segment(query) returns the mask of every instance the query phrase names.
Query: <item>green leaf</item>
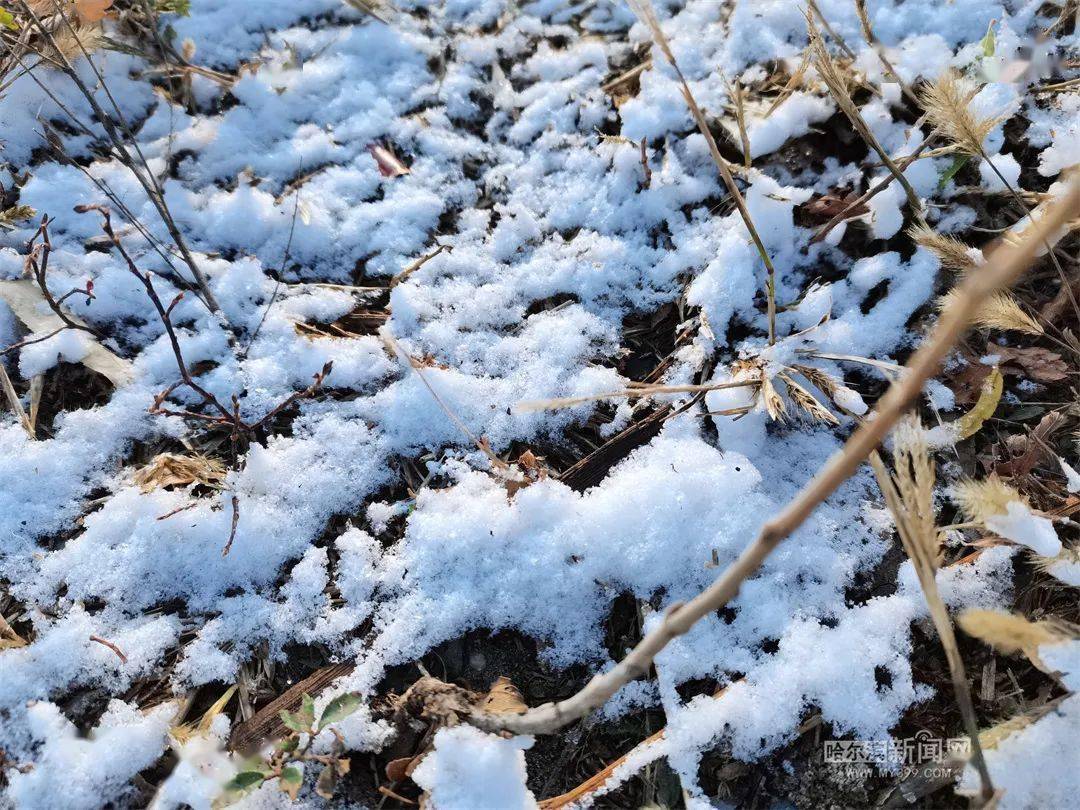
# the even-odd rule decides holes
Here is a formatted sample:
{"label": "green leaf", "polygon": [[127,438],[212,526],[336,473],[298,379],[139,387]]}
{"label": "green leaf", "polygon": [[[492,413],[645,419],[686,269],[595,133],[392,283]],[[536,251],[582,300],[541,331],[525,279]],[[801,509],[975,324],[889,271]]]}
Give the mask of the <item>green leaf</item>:
{"label": "green leaf", "polygon": [[285,710],[280,710],[279,716],[286,727],[296,732],[305,733],[310,731],[311,727],[310,723],[305,724],[299,714],[294,714]]}
{"label": "green leaf", "polygon": [[942,173],[938,183],[938,190],[944,189],[945,187],[968,161],[969,155],[957,155],[950,166]]}
{"label": "green leaf", "polygon": [[315,705],[314,700],[309,694],[305,693],[302,696],[302,702],[300,710],[297,711],[296,716],[300,721],[305,723],[309,728],[314,724],[315,718]]}
{"label": "green leaf", "polygon": [[291,752],[297,750],[299,743],[299,736],[290,736],[277,742],[276,741],[274,748],[280,752]]}
{"label": "green leaf", "polygon": [[225,790],[231,792],[240,792],[248,790],[262,783],[265,779],[265,773],[262,771],[242,771],[226,784]]}
{"label": "green leaf", "polygon": [[289,795],[290,799],[295,801],[303,782],[303,774],[301,768],[294,766],[289,766],[284,769],[279,778],[279,786],[282,791]]}
{"label": "green leaf", "polygon": [[363,697],[358,693],[352,692],[336,696],[324,709],[317,729],[321,731],[331,724],[340,721],[355,712],[363,703]]}
{"label": "green leaf", "polygon": [[996,42],[993,29],[996,20],[991,20],[985,36],[981,41],[981,45],[983,57],[990,57],[994,56],[996,48]]}
{"label": "green leaf", "polygon": [[0,7],[0,24],[12,31],[18,31],[19,27],[12,13]]}

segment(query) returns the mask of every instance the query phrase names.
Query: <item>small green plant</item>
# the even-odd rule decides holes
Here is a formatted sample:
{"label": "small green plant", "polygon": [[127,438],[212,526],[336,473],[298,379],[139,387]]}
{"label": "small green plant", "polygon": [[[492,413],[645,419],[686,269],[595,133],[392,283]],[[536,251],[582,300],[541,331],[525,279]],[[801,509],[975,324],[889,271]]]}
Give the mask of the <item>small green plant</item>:
{"label": "small green plant", "polygon": [[[329,726],[346,718],[361,706],[363,699],[358,693],[348,693],[335,697],[325,708],[316,723],[314,699],[306,693],[302,697],[301,706],[296,712],[280,711],[280,718],[289,732],[287,736],[277,741],[269,754],[249,759],[225,788],[215,807],[224,807],[237,801],[266,782],[277,779],[281,790],[295,801],[303,783],[304,766],[309,762],[323,766],[314,787],[319,796],[328,799],[332,797],[338,779],[349,772],[350,760],[342,756],[345,750],[343,736]],[[315,754],[310,751],[315,739],[321,731],[328,730],[336,737],[330,754]]]}

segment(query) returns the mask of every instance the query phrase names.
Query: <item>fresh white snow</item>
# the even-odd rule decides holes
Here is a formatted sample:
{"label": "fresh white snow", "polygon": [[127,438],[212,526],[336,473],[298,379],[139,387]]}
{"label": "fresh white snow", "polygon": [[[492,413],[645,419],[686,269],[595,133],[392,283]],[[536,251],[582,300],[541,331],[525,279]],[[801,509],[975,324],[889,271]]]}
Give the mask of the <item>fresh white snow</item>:
{"label": "fresh white snow", "polygon": [[[219,86],[196,77],[194,114],[151,91],[140,58],[108,50],[94,56],[152,168],[166,170],[165,195],[241,344],[189,293],[172,313],[189,365],[207,361],[199,383],[254,421],[332,361],[327,395],[302,402],[287,432],[253,445],[219,491],[193,502],[191,487],[145,492],[133,482],[132,448],[192,433],[180,419],[146,413],[156,394],[177,379],[172,350],[147,297],[117,254],[84,250],[100,221],[72,207],[106,200],[82,169],[41,157],[41,122],[64,116],[35,83],[20,77],[0,100],[1,179],[31,168],[19,202],[53,218],[50,284],[57,295],[93,279],[96,299],[76,310],[133,364],[134,380],[99,407],[60,414],[49,437],[32,441],[9,411],[0,412],[0,576],[33,622],[33,644],[0,653],[0,745],[10,766],[8,797],[18,808],[96,807],[131,796],[131,778],[168,751],[172,703],[145,712],[120,697],[139,679],[163,673],[177,697],[208,683],[232,684],[257,649],[279,660],[290,643],[319,644],[358,666],[322,697],[352,689],[374,698],[387,671],[475,628],[514,629],[538,639],[545,662],[609,668],[602,622],[622,592],[666,607],[705,588],[755,534],[839,446],[853,423],[773,425],[759,408],[738,419],[704,414],[749,404],[745,387],[713,392],[583,493],[549,477],[508,496],[504,482],[431,393],[494,452],[555,440],[587,420],[595,406],[525,412],[518,402],[617,391],[628,383],[609,361],[621,349],[623,317],[680,299],[698,310],[694,340],[681,349],[663,381],[685,384],[716,354],[715,383],[738,376],[731,363],[765,350],[764,268],[737,213],[718,205],[723,186],[660,53],[618,113],[600,85],[636,61],[649,33],[620,2],[403,1],[387,26],[335,0],[192,0],[190,16],[169,18],[179,41],[192,40],[197,64],[242,72],[225,107]],[[696,764],[720,740],[751,761],[790,741],[812,708],[839,734],[879,739],[930,692],[910,666],[911,625],[926,609],[907,563],[888,595],[848,602],[856,578],[872,572],[890,547],[890,522],[866,468],[844,485],[741,588],[730,622],[713,615],[660,654],[657,685],[629,685],[610,707],[662,706],[669,722],[666,739],[625,763],[616,781],[666,755],[691,799],[703,800]],[[908,321],[933,299],[940,268],[930,252],[886,250],[855,258],[794,223],[793,207],[863,173],[832,158],[821,175],[769,159],[834,113],[827,96],[800,91],[747,129],[757,167],[747,176],[747,205],[778,269],[777,296],[784,308],[769,363],[801,362],[805,350],[890,361],[919,341]],[[797,66],[806,31],[801,4],[781,0],[665,2],[661,20],[699,104],[716,116],[730,103],[722,80],[782,57]],[[905,81],[972,65],[991,19],[1002,49],[1042,28],[1038,1],[882,0],[869,4],[876,34]],[[414,777],[438,809],[535,807],[525,781],[528,742],[460,727],[442,730]],[[384,283],[442,244],[448,247],[392,288],[383,335],[313,339],[297,332],[296,322],[329,323],[368,299],[334,285]],[[950,607],[1006,603],[1014,548],[996,548],[940,577]],[[1055,108],[1024,107],[1046,177],[1080,160],[1080,104],[1066,96]],[[159,800],[204,807],[228,773],[210,739],[185,746]],[[86,336],[69,331],[2,361],[22,379],[85,356]],[[164,227],[128,169],[98,158],[86,167],[168,244]],[[930,132],[900,116],[894,95],[863,110],[890,152],[913,151]],[[948,157],[915,162],[906,174],[919,194],[938,202],[942,229],[970,222],[971,212],[936,187]],[[884,80],[849,0],[818,0],[873,82]],[[1049,557],[1062,549],[1048,519],[1011,511],[992,529]],[[188,268],[165,261],[131,228],[123,237],[167,303]],[[900,232],[905,198],[894,183],[853,227],[885,240]],[[92,687],[112,698],[90,736],[81,736],[60,708],[66,695]],[[868,410],[858,390],[879,372],[833,359],[813,363],[843,381],[836,403],[857,416]],[[0,233],[0,279],[18,279],[34,221]],[[363,709],[340,725],[354,750],[377,750],[391,730]],[[436,480],[405,501],[380,502],[405,458]],[[1022,102],[1013,84],[995,80],[976,99],[983,113],[1012,113]],[[87,103],[61,74],[39,70],[46,86],[96,132]],[[730,686],[721,698],[681,699],[676,686],[706,676]],[[1003,806],[1047,806],[1040,785],[1013,783]],[[1001,149],[1000,126],[986,141],[994,165],[1014,184],[1020,165]],[[371,145],[388,145],[411,173],[384,177]],[[1029,730],[1052,757],[1061,740],[1047,718]],[[0,342],[23,337],[12,313],[0,302]],[[70,155],[93,157],[86,135],[59,134]],[[235,541],[225,558],[233,495],[240,505]],[[404,534],[387,546],[378,537],[402,515]],[[327,538],[331,519],[348,515],[351,527]],[[643,137],[652,178],[646,186],[638,144]],[[89,636],[108,639],[125,653],[125,662]],[[424,363],[418,372],[382,338]],[[979,167],[985,187],[998,190],[997,174]],[[533,305],[558,295],[567,303],[538,311]],[[199,400],[179,391],[171,402],[192,407]],[[877,667],[891,673],[889,688],[875,683]],[[630,419],[623,402],[611,432]]]}

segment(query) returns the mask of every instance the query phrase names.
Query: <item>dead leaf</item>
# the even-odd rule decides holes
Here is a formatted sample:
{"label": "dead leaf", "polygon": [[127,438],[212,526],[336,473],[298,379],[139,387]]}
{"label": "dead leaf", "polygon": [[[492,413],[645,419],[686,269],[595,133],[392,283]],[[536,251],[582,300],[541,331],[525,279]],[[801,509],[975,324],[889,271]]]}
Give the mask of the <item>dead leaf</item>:
{"label": "dead leaf", "polygon": [[949,388],[954,392],[956,404],[964,406],[973,404],[978,398],[985,380],[990,373],[991,367],[983,364],[973,357],[967,357],[968,363],[958,370],[950,373],[947,380]]}
{"label": "dead leaf", "polygon": [[406,175],[411,173],[410,169],[402,163],[400,159],[388,148],[377,144],[373,144],[368,147],[368,150],[376,162],[381,175],[390,178]]}
{"label": "dead leaf", "polygon": [[801,206],[802,210],[812,216],[827,220],[845,212],[852,217],[860,216],[868,211],[867,205],[861,204],[847,211],[848,207],[861,196],[852,192],[844,194],[830,192],[810,201]]}
{"label": "dead leaf", "polygon": [[995,464],[993,472],[1002,477],[1015,477],[1027,474],[1047,456],[1050,440],[1065,418],[1057,411],[1051,411],[1044,415],[1036,427],[1026,436],[1013,436],[1008,446],[1011,456],[1009,460]]}
{"label": "dead leaf", "polygon": [[496,714],[519,713],[526,711],[528,707],[524,702],[522,694],[506,676],[499,676],[493,684],[486,695],[478,702],[477,707],[486,712]]}
{"label": "dead leaf", "polygon": [[154,457],[148,464],[136,472],[133,480],[146,492],[170,486],[185,486],[195,482],[209,486],[217,486],[225,477],[225,467],[218,461],[202,456],[188,456],[166,453]]}
{"label": "dead leaf", "polygon": [[967,412],[954,422],[959,440],[966,439],[976,434],[982,427],[986,420],[992,416],[1000,401],[1003,388],[1003,377],[998,368],[994,367],[984,380],[977,403]]}
{"label": "dead leaf", "polygon": [[[0,281],[0,297],[24,325],[33,332],[44,334],[64,327],[63,321],[47,308],[43,297],[34,282],[27,280]],[[90,369],[103,375],[118,388],[128,384],[134,376],[130,362],[118,356],[88,335],[84,334],[90,348],[80,362]],[[69,316],[75,321],[81,323],[81,319],[69,312]]]}
{"label": "dead leaf", "polygon": [[110,8],[113,4],[115,0],[74,0],[75,10],[80,22],[84,24],[88,24],[98,22],[106,17]]}
{"label": "dead leaf", "polygon": [[0,651],[8,649],[13,649],[27,646],[27,641],[18,634],[11,626],[4,617],[0,613]]}
{"label": "dead leaf", "polygon": [[1049,383],[1060,381],[1068,378],[1068,365],[1059,354],[1040,347],[1014,348],[1009,347],[993,347],[991,351],[1000,358],[1003,372],[1014,375],[1025,375],[1036,382]]}

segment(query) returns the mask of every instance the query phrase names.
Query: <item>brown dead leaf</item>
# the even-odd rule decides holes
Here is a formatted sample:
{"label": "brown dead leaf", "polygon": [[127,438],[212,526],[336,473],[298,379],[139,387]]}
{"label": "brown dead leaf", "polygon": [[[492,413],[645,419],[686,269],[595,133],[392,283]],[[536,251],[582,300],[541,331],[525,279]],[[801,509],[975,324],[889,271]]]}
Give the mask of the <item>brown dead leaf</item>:
{"label": "brown dead leaf", "polygon": [[80,23],[84,24],[90,24],[99,22],[105,18],[108,14],[110,8],[114,5],[114,0],[73,0],[74,9]]}
{"label": "brown dead leaf", "polygon": [[[403,715],[426,720],[431,724],[415,755],[396,758],[387,763],[384,773],[390,782],[400,782],[408,778],[433,747],[435,730],[442,726],[455,725],[474,708],[496,714],[524,712],[527,708],[521,693],[508,677],[499,675],[486,694],[481,695],[432,677],[418,679],[400,698],[390,700],[395,707],[395,715],[401,720]],[[421,801],[422,807],[427,801]]]}
{"label": "brown dead leaf", "polygon": [[1016,375],[1024,375],[1037,382],[1049,383],[1065,380],[1068,376],[1068,365],[1059,354],[1040,347],[1017,348],[1009,347],[992,347],[991,352],[1001,358],[1001,368],[1004,373]]}
{"label": "brown dead leaf", "polygon": [[966,406],[973,404],[978,398],[985,380],[990,373],[991,367],[983,364],[973,357],[966,357],[967,364],[954,372],[950,372],[947,379],[948,387],[954,392],[956,404]]}
{"label": "brown dead leaf", "polygon": [[1010,456],[1008,460],[996,463],[993,469],[994,473],[1001,477],[1015,477],[1028,474],[1051,452],[1048,448],[1053,434],[1060,428],[1064,418],[1059,411],[1050,411],[1044,415],[1036,427],[1026,436],[1014,435],[1007,444]]}
{"label": "brown dead leaf", "polygon": [[844,194],[830,192],[815,199],[809,201],[802,206],[802,210],[811,216],[818,217],[824,220],[828,220],[846,211],[849,216],[853,217],[865,214],[868,210],[866,205],[862,204],[847,211],[848,206],[858,199],[859,195],[852,192]]}
{"label": "brown dead leaf", "polygon": [[13,649],[27,646],[27,641],[18,634],[11,626],[4,617],[0,613],[0,651],[8,649]]}
{"label": "brown dead leaf", "polygon": [[519,713],[526,711],[528,707],[524,702],[522,694],[506,676],[499,676],[493,684],[486,695],[475,705],[485,712],[496,714]]}
{"label": "brown dead leaf", "polygon": [[136,472],[134,480],[145,492],[171,486],[185,486],[195,482],[209,486],[216,486],[224,479],[225,470],[221,462],[201,456],[187,456],[165,453],[154,457],[150,463]]}

